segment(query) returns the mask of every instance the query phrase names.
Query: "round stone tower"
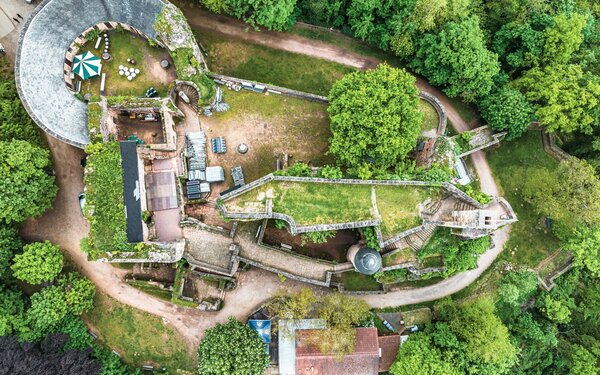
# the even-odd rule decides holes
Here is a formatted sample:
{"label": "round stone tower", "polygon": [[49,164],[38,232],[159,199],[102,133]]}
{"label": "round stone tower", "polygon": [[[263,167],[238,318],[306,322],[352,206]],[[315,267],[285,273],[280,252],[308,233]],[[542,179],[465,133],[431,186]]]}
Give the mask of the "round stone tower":
{"label": "round stone tower", "polygon": [[371,275],[375,273],[381,269],[382,263],[382,259],[380,253],[374,249],[356,244],[351,247],[350,248],[347,253],[347,258],[354,266],[357,272],[367,275]]}

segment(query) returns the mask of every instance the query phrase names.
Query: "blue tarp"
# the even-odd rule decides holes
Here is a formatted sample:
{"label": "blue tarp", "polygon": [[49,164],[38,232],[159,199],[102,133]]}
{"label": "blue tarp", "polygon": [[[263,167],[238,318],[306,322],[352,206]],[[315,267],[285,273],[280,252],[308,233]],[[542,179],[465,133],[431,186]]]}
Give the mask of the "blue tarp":
{"label": "blue tarp", "polygon": [[265,344],[269,344],[271,341],[271,320],[249,320],[248,323],[249,326],[258,333],[262,340]]}

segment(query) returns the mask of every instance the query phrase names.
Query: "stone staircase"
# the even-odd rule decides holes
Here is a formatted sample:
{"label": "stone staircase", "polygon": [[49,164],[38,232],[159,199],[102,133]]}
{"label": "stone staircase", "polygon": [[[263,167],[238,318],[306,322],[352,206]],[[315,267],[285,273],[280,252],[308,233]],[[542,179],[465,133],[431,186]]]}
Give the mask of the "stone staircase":
{"label": "stone staircase", "polygon": [[460,200],[456,202],[454,206],[454,211],[464,211],[475,210],[478,208],[466,202]]}
{"label": "stone staircase", "polygon": [[418,232],[412,234],[404,238],[406,242],[413,250],[417,251],[424,247],[429,240],[432,236],[435,230],[436,226],[434,225],[426,225],[424,229]]}
{"label": "stone staircase", "polygon": [[392,251],[398,249],[404,248],[408,246],[408,245],[403,237],[401,239],[385,247],[383,252],[384,254]]}
{"label": "stone staircase", "polygon": [[[190,101],[189,105],[195,110],[193,111],[199,112],[200,108],[198,102],[200,98],[198,93],[195,88],[189,85],[185,84],[181,84],[177,86],[177,92],[181,91],[182,92],[188,97]],[[178,100],[183,100],[179,98],[178,96]]]}

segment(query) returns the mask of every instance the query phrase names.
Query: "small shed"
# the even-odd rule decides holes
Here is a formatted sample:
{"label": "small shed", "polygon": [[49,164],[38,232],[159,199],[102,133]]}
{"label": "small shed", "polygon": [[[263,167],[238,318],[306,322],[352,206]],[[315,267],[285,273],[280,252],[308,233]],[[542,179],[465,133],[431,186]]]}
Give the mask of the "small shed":
{"label": "small shed", "polygon": [[214,166],[212,167],[207,167],[206,170],[206,181],[210,183],[215,182],[221,182],[225,180],[224,171],[222,167],[220,166]]}

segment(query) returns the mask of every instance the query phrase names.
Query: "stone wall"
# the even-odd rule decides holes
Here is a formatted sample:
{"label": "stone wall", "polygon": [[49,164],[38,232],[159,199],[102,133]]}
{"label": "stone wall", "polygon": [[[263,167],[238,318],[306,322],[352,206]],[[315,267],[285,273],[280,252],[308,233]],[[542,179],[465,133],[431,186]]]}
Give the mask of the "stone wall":
{"label": "stone wall", "polygon": [[433,106],[436,111],[438,115],[438,128],[436,134],[440,136],[445,134],[447,125],[447,115],[446,111],[444,107],[441,103],[436,97],[429,93],[424,91],[420,91],[419,96],[422,100],[424,100]]}

